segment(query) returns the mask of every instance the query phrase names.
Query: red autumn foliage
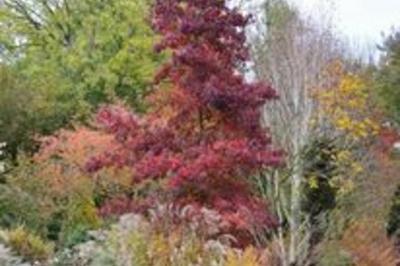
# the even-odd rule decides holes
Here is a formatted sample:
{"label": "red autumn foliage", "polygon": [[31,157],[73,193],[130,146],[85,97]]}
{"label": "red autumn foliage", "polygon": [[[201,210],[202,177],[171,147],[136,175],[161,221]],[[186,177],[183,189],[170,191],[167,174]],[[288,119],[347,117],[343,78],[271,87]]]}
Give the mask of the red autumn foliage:
{"label": "red autumn foliage", "polygon": [[114,134],[119,144],[105,153],[90,160],[88,170],[95,171],[104,167],[131,167],[135,183],[139,183],[150,180],[163,180],[163,191],[175,204],[204,206],[218,211],[229,225],[231,232],[241,235],[253,226],[272,227],[275,221],[268,213],[264,202],[251,193],[248,177],[267,167],[280,165],[282,160],[280,152],[272,148],[270,139],[260,124],[260,107],[268,100],[276,98],[276,92],[268,85],[256,82],[250,84],[237,70],[248,58],[244,29],[250,20],[235,9],[227,9],[225,1],[207,0],[157,0],[154,5],[152,21],[155,31],[163,37],[160,43],[155,47],[158,52],[169,49],[172,59],[162,67],[156,78],[156,83],[159,87],[168,86],[154,98],[157,102],[151,112],[143,117],[139,117],[119,107],[107,107],[100,110],[97,117],[99,124],[108,132]]}
{"label": "red autumn foliage", "polygon": [[393,149],[393,145],[398,141],[400,141],[400,134],[393,128],[384,128],[379,132],[378,139],[378,152],[380,152],[384,154],[388,154]]}

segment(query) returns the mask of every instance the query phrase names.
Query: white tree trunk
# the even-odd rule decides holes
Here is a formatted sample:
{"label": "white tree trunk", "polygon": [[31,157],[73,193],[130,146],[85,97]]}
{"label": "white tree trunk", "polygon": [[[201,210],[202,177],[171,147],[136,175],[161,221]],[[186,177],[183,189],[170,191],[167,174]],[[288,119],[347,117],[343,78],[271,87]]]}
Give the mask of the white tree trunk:
{"label": "white tree trunk", "polygon": [[[266,23],[267,27],[265,35],[259,34],[253,42],[254,71],[258,79],[266,80],[278,91],[279,99],[274,103],[269,103],[264,112],[264,123],[268,127],[275,143],[279,144],[287,153],[287,170],[289,174],[288,180],[282,181],[285,171],[277,171],[278,175],[273,177],[273,181],[268,184],[275,186],[269,200],[280,202],[273,203],[275,211],[281,223],[288,221],[289,227],[287,231],[282,227],[278,228],[275,238],[279,243],[281,262],[283,266],[296,265],[305,265],[307,256],[310,233],[308,229],[308,220],[301,211],[302,189],[304,178],[304,165],[301,160],[301,153],[314,135],[310,126],[311,120],[319,109],[309,91],[321,85],[321,71],[328,65],[330,61],[342,54],[341,49],[336,40],[330,33],[329,28],[316,28],[311,19],[302,17],[293,7],[278,4],[278,8],[287,8],[287,10],[279,10],[275,14],[287,16],[276,20],[279,25],[271,25],[276,27],[268,28],[272,23]],[[266,0],[270,2],[270,7],[277,3],[285,3],[285,0]]]}
{"label": "white tree trunk", "polygon": [[296,263],[298,255],[298,248],[300,244],[301,240],[301,234],[300,230],[302,222],[301,219],[301,191],[302,175],[300,167],[295,167],[292,174],[291,179],[291,207],[290,228],[289,260],[291,266]]}

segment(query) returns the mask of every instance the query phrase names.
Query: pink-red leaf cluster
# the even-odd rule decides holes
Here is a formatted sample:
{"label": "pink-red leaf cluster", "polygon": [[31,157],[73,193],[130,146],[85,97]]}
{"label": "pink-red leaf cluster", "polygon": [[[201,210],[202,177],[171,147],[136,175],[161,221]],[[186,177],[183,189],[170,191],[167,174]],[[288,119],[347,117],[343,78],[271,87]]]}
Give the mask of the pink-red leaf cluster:
{"label": "pink-red leaf cluster", "polygon": [[156,77],[156,83],[160,89],[166,86],[168,92],[161,103],[144,116],[140,118],[116,106],[103,108],[98,115],[98,121],[104,130],[114,134],[119,144],[106,152],[92,159],[88,165],[88,170],[96,170],[103,167],[127,167],[131,168],[134,182],[139,183],[150,180],[163,181],[164,196],[173,202],[184,205],[193,204],[216,210],[220,213],[233,232],[242,233],[254,226],[273,227],[274,219],[268,214],[265,203],[252,194],[249,178],[268,167],[277,166],[281,163],[281,153],[271,147],[270,139],[260,124],[261,108],[266,101],[276,97],[275,91],[267,84],[256,82],[248,82],[238,70],[244,65],[248,57],[248,50],[245,43],[245,28],[250,18],[242,15],[238,10],[227,8],[225,1],[215,0],[156,0],[152,15],[153,28],[162,36],[161,42],[155,46],[157,53],[167,49],[172,57],[160,70]]}

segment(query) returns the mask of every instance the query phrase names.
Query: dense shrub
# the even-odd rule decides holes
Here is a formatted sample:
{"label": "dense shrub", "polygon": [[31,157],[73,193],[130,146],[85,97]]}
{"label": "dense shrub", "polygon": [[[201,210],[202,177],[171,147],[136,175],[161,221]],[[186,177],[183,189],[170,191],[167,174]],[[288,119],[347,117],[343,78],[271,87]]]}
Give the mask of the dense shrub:
{"label": "dense shrub", "polygon": [[133,189],[130,185],[130,178],[123,169],[117,170],[109,169],[90,175],[84,171],[86,158],[93,153],[106,151],[113,141],[112,137],[105,134],[84,128],[78,128],[73,131],[64,130],[51,137],[41,139],[42,146],[38,153],[32,158],[20,158],[20,165],[6,176],[6,183],[0,187],[3,192],[0,197],[0,206],[1,210],[0,219],[2,226],[7,227],[24,223],[29,228],[39,232],[42,236],[64,245],[72,245],[85,240],[87,230],[98,228],[101,222],[98,210],[106,199],[121,195],[132,193]]}
{"label": "dense shrub", "polygon": [[39,205],[36,199],[31,195],[25,191],[17,187],[1,184],[0,187],[0,227],[7,228],[16,225],[20,224],[24,224],[28,227],[36,230],[43,226],[43,214],[39,210]]}
{"label": "dense shrub", "polygon": [[71,261],[81,265],[147,266],[157,265],[170,266],[202,265],[207,266],[255,266],[268,265],[273,256],[267,252],[250,247],[243,251],[234,249],[230,246],[230,242],[235,240],[230,236],[220,235],[219,240],[207,240],[207,234],[218,234],[221,217],[216,211],[204,209],[198,212],[189,206],[182,209],[165,205],[158,205],[156,209],[151,209],[151,214],[148,218],[135,214],[127,214],[121,217],[118,223],[112,226],[109,231],[100,231],[92,233],[94,240],[77,246],[72,250],[61,253],[55,260],[57,266],[71,265]]}
{"label": "dense shrub", "polygon": [[318,261],[317,265],[324,266],[354,266],[353,259],[349,253],[336,241],[332,241],[324,246],[323,251],[322,249],[317,257]]}
{"label": "dense shrub", "polygon": [[53,250],[53,246],[47,243],[38,236],[35,235],[28,231],[23,227],[19,227],[9,231],[4,231],[0,233],[1,241],[5,242],[13,251],[25,260],[33,263],[38,262],[45,262],[49,260],[52,254]]}
{"label": "dense shrub", "polygon": [[360,220],[353,222],[346,231],[341,241],[342,247],[347,250],[352,257],[355,265],[371,266],[380,265],[398,265],[399,261],[399,258],[393,242],[384,235],[384,227],[378,221],[371,219],[360,219]]}

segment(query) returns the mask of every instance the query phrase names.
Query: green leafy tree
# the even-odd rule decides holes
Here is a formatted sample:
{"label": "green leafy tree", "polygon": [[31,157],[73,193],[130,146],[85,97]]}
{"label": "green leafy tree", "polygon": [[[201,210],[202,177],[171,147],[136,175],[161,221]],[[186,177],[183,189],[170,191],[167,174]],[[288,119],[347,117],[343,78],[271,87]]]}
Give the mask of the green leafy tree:
{"label": "green leafy tree", "polygon": [[59,96],[56,91],[51,90],[49,86],[44,86],[32,87],[30,80],[20,76],[17,71],[8,66],[0,66],[0,142],[7,144],[4,150],[5,156],[15,159],[19,149],[32,152],[35,148],[34,136],[40,134],[47,134],[64,125],[75,108],[72,101],[68,102],[59,100]]}
{"label": "green leafy tree", "polygon": [[107,0],[101,1],[93,0],[83,1],[75,0],[61,1],[39,0],[32,1],[22,0],[5,0],[1,14],[2,46],[7,48],[8,54],[12,54],[14,58],[23,57],[20,63],[21,71],[26,75],[38,77],[42,80],[48,76],[60,78],[75,95],[82,95],[88,102],[95,105],[107,100],[116,95],[135,103],[146,90],[152,77],[153,71],[160,57],[153,54],[152,48],[154,40],[154,36],[146,20],[147,13],[149,6],[148,0],[133,1],[121,0]]}
{"label": "green leafy tree", "polygon": [[400,30],[391,34],[380,48],[383,53],[381,61],[381,66],[378,72],[377,79],[377,83],[378,91],[381,101],[388,112],[388,113],[396,122],[400,123]]}
{"label": "green leafy tree", "polygon": [[0,61],[11,73],[2,74],[2,79],[13,80],[8,82],[1,82],[0,89],[0,107],[2,131],[0,135],[0,141],[6,141],[14,158],[18,149],[24,148],[25,143],[31,143],[27,146],[32,149],[32,142],[20,140],[32,140],[32,134],[47,134],[74,121],[86,121],[92,111],[102,104],[115,101],[123,101],[141,112],[145,107],[142,100],[151,86],[152,73],[163,56],[154,54],[152,48],[156,38],[147,20],[150,0],[131,1],[127,0],[66,0],[4,0],[0,6]]}

